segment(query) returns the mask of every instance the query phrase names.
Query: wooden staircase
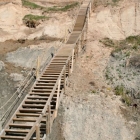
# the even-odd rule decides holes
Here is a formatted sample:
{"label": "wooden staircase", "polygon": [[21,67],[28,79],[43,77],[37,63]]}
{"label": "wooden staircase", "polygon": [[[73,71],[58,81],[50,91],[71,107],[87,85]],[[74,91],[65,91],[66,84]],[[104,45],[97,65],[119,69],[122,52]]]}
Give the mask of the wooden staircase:
{"label": "wooden staircase", "polygon": [[1,140],[43,140],[44,134],[49,135],[51,131],[51,127],[55,118],[57,117],[57,113],[60,101],[65,91],[65,89],[68,77],[70,76],[73,70],[73,65],[76,60],[77,60],[78,54],[83,46],[84,46],[83,42],[84,42],[86,36],[89,14],[90,14],[93,1],[91,0],[85,0],[81,6],[73,31],[70,36],[67,42],[56,54],[52,59],[50,63],[45,69],[38,79],[36,81],[30,91],[26,96],[16,111],[7,124],[4,128],[3,131],[0,136]]}

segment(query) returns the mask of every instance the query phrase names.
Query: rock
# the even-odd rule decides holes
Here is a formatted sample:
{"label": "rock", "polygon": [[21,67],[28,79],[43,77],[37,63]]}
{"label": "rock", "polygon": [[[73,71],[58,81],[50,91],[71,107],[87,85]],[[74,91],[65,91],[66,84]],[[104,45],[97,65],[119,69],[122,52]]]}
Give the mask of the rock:
{"label": "rock", "polygon": [[24,80],[24,76],[22,74],[12,73],[11,72],[10,77],[11,77],[13,81],[20,81]]}
{"label": "rock", "polygon": [[0,61],[0,71],[5,68],[5,65],[3,61]]}

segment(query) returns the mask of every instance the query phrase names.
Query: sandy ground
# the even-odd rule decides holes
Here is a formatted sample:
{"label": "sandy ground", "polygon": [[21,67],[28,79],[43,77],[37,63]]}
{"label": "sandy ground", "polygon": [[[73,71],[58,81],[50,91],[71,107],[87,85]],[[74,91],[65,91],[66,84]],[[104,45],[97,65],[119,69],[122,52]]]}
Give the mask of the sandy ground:
{"label": "sandy ground", "polygon": [[[69,80],[67,89],[62,102],[62,106],[63,110],[61,114],[62,120],[60,122],[62,129],[64,138],[67,140],[82,140],[80,139],[89,140],[130,140],[139,139],[139,118],[136,112],[129,111],[133,108],[128,108],[121,102],[120,97],[114,95],[114,91],[111,85],[109,85],[105,79],[104,72],[109,61],[111,49],[107,48],[100,44],[99,40],[105,37],[108,37],[112,39],[122,39],[130,35],[139,34],[139,28],[136,33],[132,31],[133,26],[134,25],[130,23],[134,21],[132,19],[128,25],[127,21],[132,14],[134,3],[129,3],[126,7],[123,7],[122,14],[123,17],[129,10],[129,14],[125,18],[126,22],[120,22],[127,24],[127,30],[116,22],[115,18],[118,18],[117,11],[112,14],[110,8],[106,7],[98,7],[92,15],[89,24],[88,39],[87,44],[86,51],[79,59],[75,65],[73,73]],[[122,3],[122,5],[124,6],[124,3]],[[121,9],[120,7],[117,9]]]}
{"label": "sandy ground", "polygon": [[[127,120],[123,115],[121,108],[123,108],[126,112],[126,108],[122,102],[120,101],[120,97],[115,96],[113,90],[111,86],[107,84],[104,75],[104,71],[108,63],[111,49],[103,47],[99,40],[105,37],[119,40],[131,35],[136,35],[140,33],[139,18],[140,6],[132,2],[127,3],[126,1],[120,2],[120,7],[104,6],[100,5],[95,9],[93,14],[91,15],[91,19],[89,25],[87,48],[85,53],[80,55],[79,59],[74,67],[74,71],[72,75],[69,80],[67,90],[61,105],[59,115],[60,118],[57,120],[55,125],[58,130],[54,129],[54,132],[52,132],[52,139],[63,140],[61,139],[70,140],[82,140],[80,139],[89,140],[132,140],[138,136],[139,132],[139,128],[137,125],[138,120]],[[49,14],[54,17],[49,20],[50,21],[45,21],[39,25],[36,29],[29,29],[22,24],[22,19],[25,14],[32,13],[36,13],[40,14],[40,11],[28,10],[26,8],[21,10],[17,3],[11,3],[6,6],[3,6],[0,12],[1,14],[9,6],[9,10],[6,15],[7,19],[11,9],[15,20],[10,19],[12,24],[9,27],[9,23],[5,20],[1,23],[5,23],[0,25],[1,33],[5,35],[1,37],[1,41],[4,41],[8,39],[17,39],[21,38],[32,39],[38,38],[47,35],[59,39],[63,37],[65,33],[65,25],[71,28],[72,24],[71,20],[75,17],[74,11],[70,15],[70,17],[68,13],[61,13]],[[22,68],[28,66],[22,65],[28,60],[21,56],[22,61],[16,61],[14,57],[20,56],[21,49],[28,51],[27,46],[38,42],[30,41],[21,48],[19,43],[14,47],[15,42],[11,44],[8,40],[8,45],[4,47],[0,48],[3,53],[0,56],[2,60],[8,60],[10,64],[8,64],[10,68],[13,67],[10,72],[6,71],[6,75],[13,71],[20,72]],[[14,62],[14,67],[9,65]],[[13,91],[12,84],[9,86]],[[49,6],[54,5],[49,2]],[[17,19],[19,21],[17,25],[16,23]],[[136,128],[137,133],[138,134],[134,133]],[[6,98],[8,95],[3,94]],[[44,3],[44,1],[36,3]],[[67,15],[67,18],[62,18]],[[9,80],[7,77],[5,81]],[[5,28],[4,24],[8,27]],[[9,48],[9,45],[13,46]],[[3,75],[3,71],[0,73]],[[37,47],[40,45],[38,43]]]}

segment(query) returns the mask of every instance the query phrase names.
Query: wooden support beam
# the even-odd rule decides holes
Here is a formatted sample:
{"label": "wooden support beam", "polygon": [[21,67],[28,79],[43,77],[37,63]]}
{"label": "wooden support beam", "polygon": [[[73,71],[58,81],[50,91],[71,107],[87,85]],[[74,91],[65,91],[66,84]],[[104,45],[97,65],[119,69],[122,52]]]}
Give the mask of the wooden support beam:
{"label": "wooden support beam", "polygon": [[57,117],[58,108],[59,104],[59,98],[60,90],[61,78],[59,78],[58,83],[57,95],[57,99],[56,102],[57,100],[56,105],[55,118]]}
{"label": "wooden support beam", "polygon": [[68,76],[70,76],[70,59],[68,62]]}
{"label": "wooden support beam", "polygon": [[37,61],[37,65],[36,74],[36,78],[40,77],[39,76],[40,64],[40,59],[38,55]]}
{"label": "wooden support beam", "polygon": [[89,8],[89,12],[90,16],[88,17],[91,17],[91,12],[93,11],[91,9],[92,5],[91,7],[92,3],[90,2]]}
{"label": "wooden support beam", "polygon": [[51,121],[51,109],[49,104],[48,107],[48,114],[46,116],[46,135],[49,135],[51,131],[51,125],[50,127]]}
{"label": "wooden support beam", "polygon": [[64,87],[64,93],[66,89],[66,69],[65,67],[64,74],[64,83],[63,81]]}
{"label": "wooden support beam", "polygon": [[36,140],[40,140],[40,128],[39,124],[36,124]]}
{"label": "wooden support beam", "polygon": [[74,58],[74,48],[72,52],[72,57],[71,62],[72,60],[71,69],[71,74],[73,72],[73,68]]}

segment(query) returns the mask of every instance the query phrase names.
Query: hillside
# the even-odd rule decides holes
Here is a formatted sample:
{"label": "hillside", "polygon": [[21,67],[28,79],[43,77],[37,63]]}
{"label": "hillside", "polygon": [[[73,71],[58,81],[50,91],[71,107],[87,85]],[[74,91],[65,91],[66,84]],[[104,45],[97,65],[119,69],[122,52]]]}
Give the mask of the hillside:
{"label": "hillside", "polygon": [[[133,0],[94,0],[94,9],[89,20],[86,44],[86,49],[81,52],[77,61],[74,67],[74,71],[69,80],[67,86],[58,114],[58,116],[54,123],[53,130],[50,136],[50,140],[104,140],[140,140],[140,66],[140,2]],[[0,106],[3,106],[4,104],[18,88],[31,69],[37,67],[37,61],[38,55],[42,61],[41,66],[50,62],[51,55],[55,53],[63,42],[66,34],[69,34],[74,23],[81,1],[63,0],[60,2],[56,1],[28,0],[15,0],[17,1],[5,2],[0,2],[0,80],[0,92],[1,90]],[[31,84],[36,80],[34,79]],[[26,94],[29,89],[27,89]]]}

